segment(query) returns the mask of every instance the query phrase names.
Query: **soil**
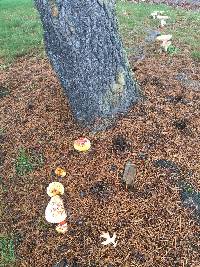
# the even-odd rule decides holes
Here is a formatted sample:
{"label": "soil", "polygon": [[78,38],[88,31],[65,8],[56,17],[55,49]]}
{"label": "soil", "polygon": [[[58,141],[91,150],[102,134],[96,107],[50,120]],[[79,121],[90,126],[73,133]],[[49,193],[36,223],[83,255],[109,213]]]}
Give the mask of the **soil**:
{"label": "soil", "polygon": [[[2,95],[0,107],[1,115],[1,141],[4,158],[2,162],[1,170],[4,204],[2,209],[3,215],[1,226],[4,232],[12,235],[15,241],[15,248],[17,261],[15,266],[50,267],[65,258],[69,266],[90,267],[88,266],[113,267],[145,266],[150,267],[169,267],[180,266],[197,267],[200,263],[200,247],[199,243],[200,231],[199,221],[194,218],[192,210],[182,205],[177,179],[192,183],[196,190],[200,190],[200,164],[199,130],[200,120],[199,114],[200,100],[199,91],[191,86],[187,87],[176,78],[179,73],[185,73],[190,80],[197,81],[200,77],[200,65],[188,57],[180,55],[170,56],[163,53],[145,57],[142,61],[130,62],[144,94],[144,99],[130,110],[128,114],[118,120],[114,128],[96,134],[78,126],[74,120],[63,92],[47,60],[34,57],[20,58],[7,69],[0,73],[1,88],[10,93]],[[44,211],[50,199],[46,193],[48,183],[57,180],[53,172],[58,165],[67,170],[67,176],[60,180],[66,189],[63,198],[68,216],[69,229],[64,235],[56,233],[55,226],[45,222]],[[16,174],[15,165],[20,147],[43,155],[44,164],[25,175]],[[128,160],[132,161],[137,169],[133,188],[127,188],[121,182],[125,165]],[[82,135],[91,140],[92,148],[88,153],[79,153],[73,150],[73,141]],[[102,245],[100,235],[104,232],[116,233],[118,242],[116,247]]]}

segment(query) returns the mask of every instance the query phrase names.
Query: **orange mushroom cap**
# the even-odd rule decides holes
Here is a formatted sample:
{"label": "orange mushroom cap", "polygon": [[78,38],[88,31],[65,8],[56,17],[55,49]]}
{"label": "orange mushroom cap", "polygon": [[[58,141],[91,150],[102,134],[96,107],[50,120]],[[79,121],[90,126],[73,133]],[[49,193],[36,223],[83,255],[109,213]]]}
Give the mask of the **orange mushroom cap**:
{"label": "orange mushroom cap", "polygon": [[60,167],[57,167],[55,171],[55,174],[60,177],[62,177],[66,176],[66,171]]}

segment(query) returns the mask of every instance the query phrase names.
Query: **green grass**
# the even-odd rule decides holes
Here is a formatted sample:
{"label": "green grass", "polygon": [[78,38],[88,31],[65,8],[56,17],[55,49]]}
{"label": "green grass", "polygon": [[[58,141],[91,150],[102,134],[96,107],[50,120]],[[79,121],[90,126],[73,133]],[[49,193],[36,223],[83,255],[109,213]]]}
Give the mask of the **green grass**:
{"label": "green grass", "polygon": [[144,3],[134,4],[123,1],[118,1],[116,9],[119,22],[119,26],[120,30],[126,49],[131,52],[135,45],[139,45],[144,39],[148,29],[152,29],[154,30],[158,29],[159,23],[158,19],[152,19],[150,16],[151,13],[156,10],[161,10],[165,11],[165,15],[167,15],[171,18],[167,21],[167,25],[163,29],[163,34],[172,34],[173,38],[172,40],[177,47],[179,45],[184,47],[187,46],[194,58],[199,56],[200,50],[200,12],[188,11],[181,9],[174,9],[166,5],[162,4],[157,5]]}
{"label": "green grass", "polygon": [[22,176],[27,174],[31,172],[35,169],[44,165],[44,159],[42,154],[30,150],[28,151],[22,148],[20,148],[19,151],[19,153],[15,163],[15,167],[16,173],[17,175]]}
{"label": "green grass", "polygon": [[16,174],[22,176],[20,175],[24,175],[32,171],[33,171],[34,168],[32,162],[31,164],[31,160],[30,157],[29,157],[24,149],[20,149],[19,152],[18,158],[17,158],[15,166],[16,172]]}
{"label": "green grass", "polygon": [[10,266],[14,266],[13,265],[15,261],[14,243],[13,239],[12,238],[7,236],[1,235],[0,238],[0,267]]}
{"label": "green grass", "polygon": [[192,58],[198,61],[200,61],[200,51],[193,51],[192,54]]}
{"label": "green grass", "polygon": [[[128,2],[118,0],[116,7],[117,13],[119,19],[120,29],[126,50],[132,52],[133,47],[140,44],[143,42],[148,29],[158,29],[159,24],[158,20],[150,19],[150,13],[155,10],[164,10],[166,15],[171,16],[168,24],[164,29],[164,33],[169,33],[173,35],[173,40],[176,46],[188,47],[193,58],[199,59],[200,48],[200,13],[173,8],[163,4],[159,5],[143,3],[135,4]],[[7,67],[7,62],[12,62],[12,60],[19,56],[30,54],[38,54],[39,56],[43,55],[44,51],[42,32],[42,28],[38,13],[34,7],[33,0],[0,0],[0,58],[3,58],[4,62],[1,66],[1,70]]]}
{"label": "green grass", "polygon": [[41,24],[37,13],[33,5],[33,1],[29,0],[0,0],[0,58],[2,58],[7,62],[11,61],[18,56],[26,55],[34,51],[41,52],[43,51],[42,30]]}

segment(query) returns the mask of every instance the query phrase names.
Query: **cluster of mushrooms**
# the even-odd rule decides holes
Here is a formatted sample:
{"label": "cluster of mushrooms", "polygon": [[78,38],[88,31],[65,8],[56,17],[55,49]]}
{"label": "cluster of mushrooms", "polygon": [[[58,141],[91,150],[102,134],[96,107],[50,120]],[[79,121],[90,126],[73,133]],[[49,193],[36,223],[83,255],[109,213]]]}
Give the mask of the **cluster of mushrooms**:
{"label": "cluster of mushrooms", "polygon": [[[46,220],[50,223],[57,224],[56,228],[56,232],[64,234],[67,230],[68,228],[67,219],[66,221],[67,215],[66,210],[65,210],[63,201],[61,197],[64,193],[64,186],[59,182],[51,182],[47,188],[47,193],[51,198],[45,210],[45,216]],[[78,138],[74,143],[74,149],[80,152],[85,152],[89,150],[91,146],[91,145],[90,141],[86,138]],[[117,244],[116,238],[116,234],[115,232],[111,238],[110,234],[107,232],[103,232],[100,236],[100,237],[106,239],[100,244],[105,245],[107,245],[112,244],[114,248]],[[57,167],[55,171],[55,173],[58,179],[61,179],[66,176],[66,172],[63,168],[59,167]]]}
{"label": "cluster of mushrooms", "polygon": [[[45,210],[45,216],[46,220],[50,223],[57,224],[56,229],[57,233],[64,233],[66,232],[68,228],[67,221],[66,222],[67,215],[62,198],[61,197],[64,193],[64,186],[59,182],[51,182],[47,188],[47,193],[51,198]],[[90,141],[86,138],[78,138],[74,143],[74,149],[80,152],[85,152],[89,150],[91,146]],[[55,171],[56,176],[58,179],[62,178],[66,176],[66,171],[60,167],[57,167]]]}
{"label": "cluster of mushrooms", "polygon": [[[165,50],[163,51],[167,52],[169,47],[172,43],[171,41],[172,35],[168,35],[170,34],[166,35],[159,35],[156,39],[157,41],[161,41],[161,47]],[[159,19],[161,24],[159,25],[162,27],[163,27],[167,24],[166,20],[170,19],[169,18],[168,16],[163,15],[164,11],[155,11],[151,13],[151,17],[154,19]]]}

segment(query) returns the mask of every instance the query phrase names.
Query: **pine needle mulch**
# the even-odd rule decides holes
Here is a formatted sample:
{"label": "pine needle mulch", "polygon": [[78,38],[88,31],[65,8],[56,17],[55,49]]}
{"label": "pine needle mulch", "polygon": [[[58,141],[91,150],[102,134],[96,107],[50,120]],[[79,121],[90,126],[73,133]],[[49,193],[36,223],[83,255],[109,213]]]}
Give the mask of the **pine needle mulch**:
{"label": "pine needle mulch", "polygon": [[[1,229],[3,234],[10,234],[15,242],[16,266],[50,267],[65,257],[71,266],[129,267],[133,266],[170,267],[180,266],[197,267],[200,263],[200,227],[191,210],[186,208],[182,204],[176,179],[182,179],[191,183],[200,191],[199,138],[199,83],[187,85],[182,83],[176,78],[179,73],[186,73],[189,80],[199,80],[200,66],[191,60],[180,56],[172,57],[163,54],[156,57],[148,57],[141,62],[132,63],[132,67],[144,93],[145,99],[132,108],[128,114],[119,120],[113,129],[96,134],[80,128],[73,119],[61,88],[47,60],[27,57],[19,59],[7,70],[1,71],[1,85],[8,90],[9,94],[1,98],[1,137],[3,154],[1,175],[2,179],[1,192],[3,197]],[[47,185],[56,179],[53,172],[57,166],[65,167],[68,175],[61,180],[65,188],[64,200],[68,216],[69,230],[65,235],[57,234],[53,225],[46,223],[44,216],[44,211],[50,199],[46,193]],[[44,164],[23,175],[17,174],[15,167],[20,148],[43,155]],[[133,189],[129,191],[121,182],[124,166],[127,160],[132,160],[137,168],[137,173]],[[92,148],[87,154],[80,154],[73,150],[73,141],[80,136],[86,136],[91,140]],[[172,161],[181,170],[177,178],[168,169],[159,167],[154,162],[161,159]],[[117,246],[103,246],[100,236],[103,231],[117,234]],[[123,140],[123,147],[116,143],[116,138]]]}

